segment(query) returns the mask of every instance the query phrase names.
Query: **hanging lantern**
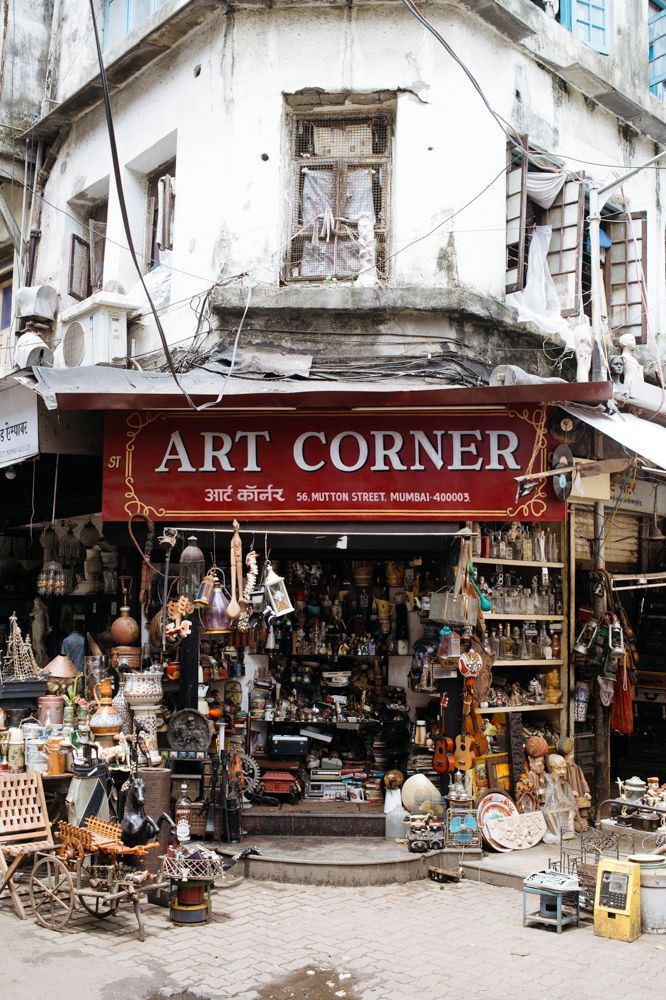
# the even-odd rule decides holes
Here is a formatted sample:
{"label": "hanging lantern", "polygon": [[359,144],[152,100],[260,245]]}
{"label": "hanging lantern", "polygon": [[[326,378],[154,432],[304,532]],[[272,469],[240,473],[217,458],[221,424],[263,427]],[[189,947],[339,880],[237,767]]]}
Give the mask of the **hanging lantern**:
{"label": "hanging lantern", "polygon": [[285,585],[284,578],[280,577],[273,569],[271,563],[267,561],[267,570],[265,580],[265,589],[268,600],[276,616],[279,617],[286,615],[294,611]]}
{"label": "hanging lantern", "polygon": [[215,572],[211,569],[205,576],[201,582],[193,602],[196,607],[202,608],[206,608],[210,607],[211,598],[217,578]]}
{"label": "hanging lantern", "polygon": [[60,562],[64,566],[72,566],[79,562],[81,543],[74,534],[71,525],[69,525],[67,532],[60,537],[58,548],[58,554]]}
{"label": "hanging lantern", "polygon": [[45,563],[37,578],[37,591],[40,596],[63,596],[66,592],[67,584],[65,572],[60,564],[55,561],[50,561]]}
{"label": "hanging lantern", "polygon": [[52,524],[48,526],[45,524],[39,538],[39,542],[44,551],[52,550],[56,548],[57,544],[57,535]]}
{"label": "hanging lantern", "polygon": [[222,585],[216,576],[214,584],[209,606],[202,611],[201,616],[204,635],[213,635],[230,634],[232,626],[227,611],[229,601],[224,592]]}
{"label": "hanging lantern", "polygon": [[179,567],[179,594],[193,600],[198,596],[199,589],[205,570],[205,561],[203,553],[196,543],[196,536],[192,535],[188,539],[188,544],[182,551]]}
{"label": "hanging lantern", "polygon": [[79,539],[81,544],[86,548],[90,548],[99,542],[101,535],[91,520],[88,520],[79,532]]}

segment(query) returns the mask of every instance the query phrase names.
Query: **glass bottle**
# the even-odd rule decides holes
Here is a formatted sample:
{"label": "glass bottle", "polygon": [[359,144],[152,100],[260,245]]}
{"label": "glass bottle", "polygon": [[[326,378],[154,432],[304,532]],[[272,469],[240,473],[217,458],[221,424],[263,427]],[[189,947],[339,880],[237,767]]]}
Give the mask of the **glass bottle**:
{"label": "glass bottle", "polygon": [[[546,646],[546,641],[547,637],[544,623],[541,623],[539,629],[537,639],[537,649],[539,658],[545,659],[544,650]],[[547,645],[550,645],[549,640]]]}
{"label": "glass bottle", "polygon": [[553,632],[551,641],[552,645],[552,656],[554,660],[559,660],[561,657],[561,637],[559,632]]}
{"label": "glass bottle", "polygon": [[500,559],[500,545],[497,533],[492,533],[490,547],[490,557],[496,559]]}
{"label": "glass bottle", "polygon": [[520,637],[520,641],[518,653],[518,659],[525,660],[529,659],[527,648],[525,625],[523,624]]}
{"label": "glass bottle", "polygon": [[180,787],[181,789],[181,794],[176,804],[175,810],[176,830],[176,834],[177,838],[180,843],[187,843],[190,839],[192,811],[192,803],[187,793],[188,789],[187,783],[183,782]]}
{"label": "glass bottle", "polygon": [[530,534],[529,527],[525,525],[523,526],[522,545],[522,559],[526,561],[532,561],[533,557],[533,548],[532,539]]}

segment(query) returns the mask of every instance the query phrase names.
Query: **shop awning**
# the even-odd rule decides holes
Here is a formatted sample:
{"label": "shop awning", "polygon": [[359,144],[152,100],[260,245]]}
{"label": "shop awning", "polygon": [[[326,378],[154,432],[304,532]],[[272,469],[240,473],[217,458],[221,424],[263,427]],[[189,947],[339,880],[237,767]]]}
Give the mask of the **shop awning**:
{"label": "shop awning", "polygon": [[[296,379],[231,378],[201,369],[195,369],[180,376],[181,383],[198,406],[209,404],[219,410],[278,409],[308,410],[326,406],[343,409],[424,406],[486,406],[528,403],[561,403],[568,401],[595,403],[612,398],[612,382],[571,383],[548,381],[520,385],[472,386],[451,385],[436,379],[394,378],[359,381]],[[15,379],[34,389],[49,409],[73,410],[188,409],[187,403],[170,374],[97,366],[73,369],[34,368],[14,375]],[[224,402],[215,404],[223,389]]]}
{"label": "shop awning", "polygon": [[600,409],[596,409],[567,402],[563,407],[568,413],[609,437],[625,448],[661,469],[666,470],[666,428],[655,422],[644,419],[627,412],[608,413]]}

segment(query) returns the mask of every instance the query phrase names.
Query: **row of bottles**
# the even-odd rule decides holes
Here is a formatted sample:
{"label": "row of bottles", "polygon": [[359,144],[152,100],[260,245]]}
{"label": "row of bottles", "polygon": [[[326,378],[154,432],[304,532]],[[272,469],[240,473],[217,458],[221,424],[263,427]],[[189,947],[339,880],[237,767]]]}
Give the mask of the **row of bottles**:
{"label": "row of bottles", "polygon": [[547,562],[558,562],[560,558],[560,544],[556,532],[549,527],[543,528],[537,524],[522,524],[514,521],[508,528],[492,530],[489,525],[472,524],[472,557],[489,558],[504,561],[518,560],[542,563]]}
{"label": "row of bottles", "polygon": [[525,586],[519,581],[513,582],[510,574],[498,573],[491,587],[482,575],[478,582],[479,590],[491,600],[493,614],[520,614],[524,615],[543,614],[561,615],[563,611],[563,595],[561,583],[538,582],[537,575],[533,576],[530,587]]}
{"label": "row of bottles", "polygon": [[487,651],[492,654],[499,660],[532,660],[536,659],[553,660],[561,660],[561,632],[551,626],[550,633],[543,621],[537,630],[535,626],[528,623],[511,628],[508,624],[504,625],[500,624],[497,629],[493,628],[485,634],[484,644]]}

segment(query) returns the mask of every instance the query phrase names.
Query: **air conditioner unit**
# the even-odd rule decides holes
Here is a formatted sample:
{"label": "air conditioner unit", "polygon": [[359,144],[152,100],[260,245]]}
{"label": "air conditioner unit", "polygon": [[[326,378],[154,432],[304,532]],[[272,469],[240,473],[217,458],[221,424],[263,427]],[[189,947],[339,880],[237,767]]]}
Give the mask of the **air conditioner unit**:
{"label": "air conditioner unit", "polygon": [[52,367],[54,355],[48,346],[36,332],[26,332],[18,338],[14,351],[14,366],[19,370],[33,366],[44,367]]}
{"label": "air conditioner unit", "polygon": [[71,368],[90,365],[119,363],[128,356],[127,333],[127,315],[139,308],[139,303],[130,301],[126,296],[108,292],[99,292],[61,314],[61,339],[55,353],[54,366]]}

